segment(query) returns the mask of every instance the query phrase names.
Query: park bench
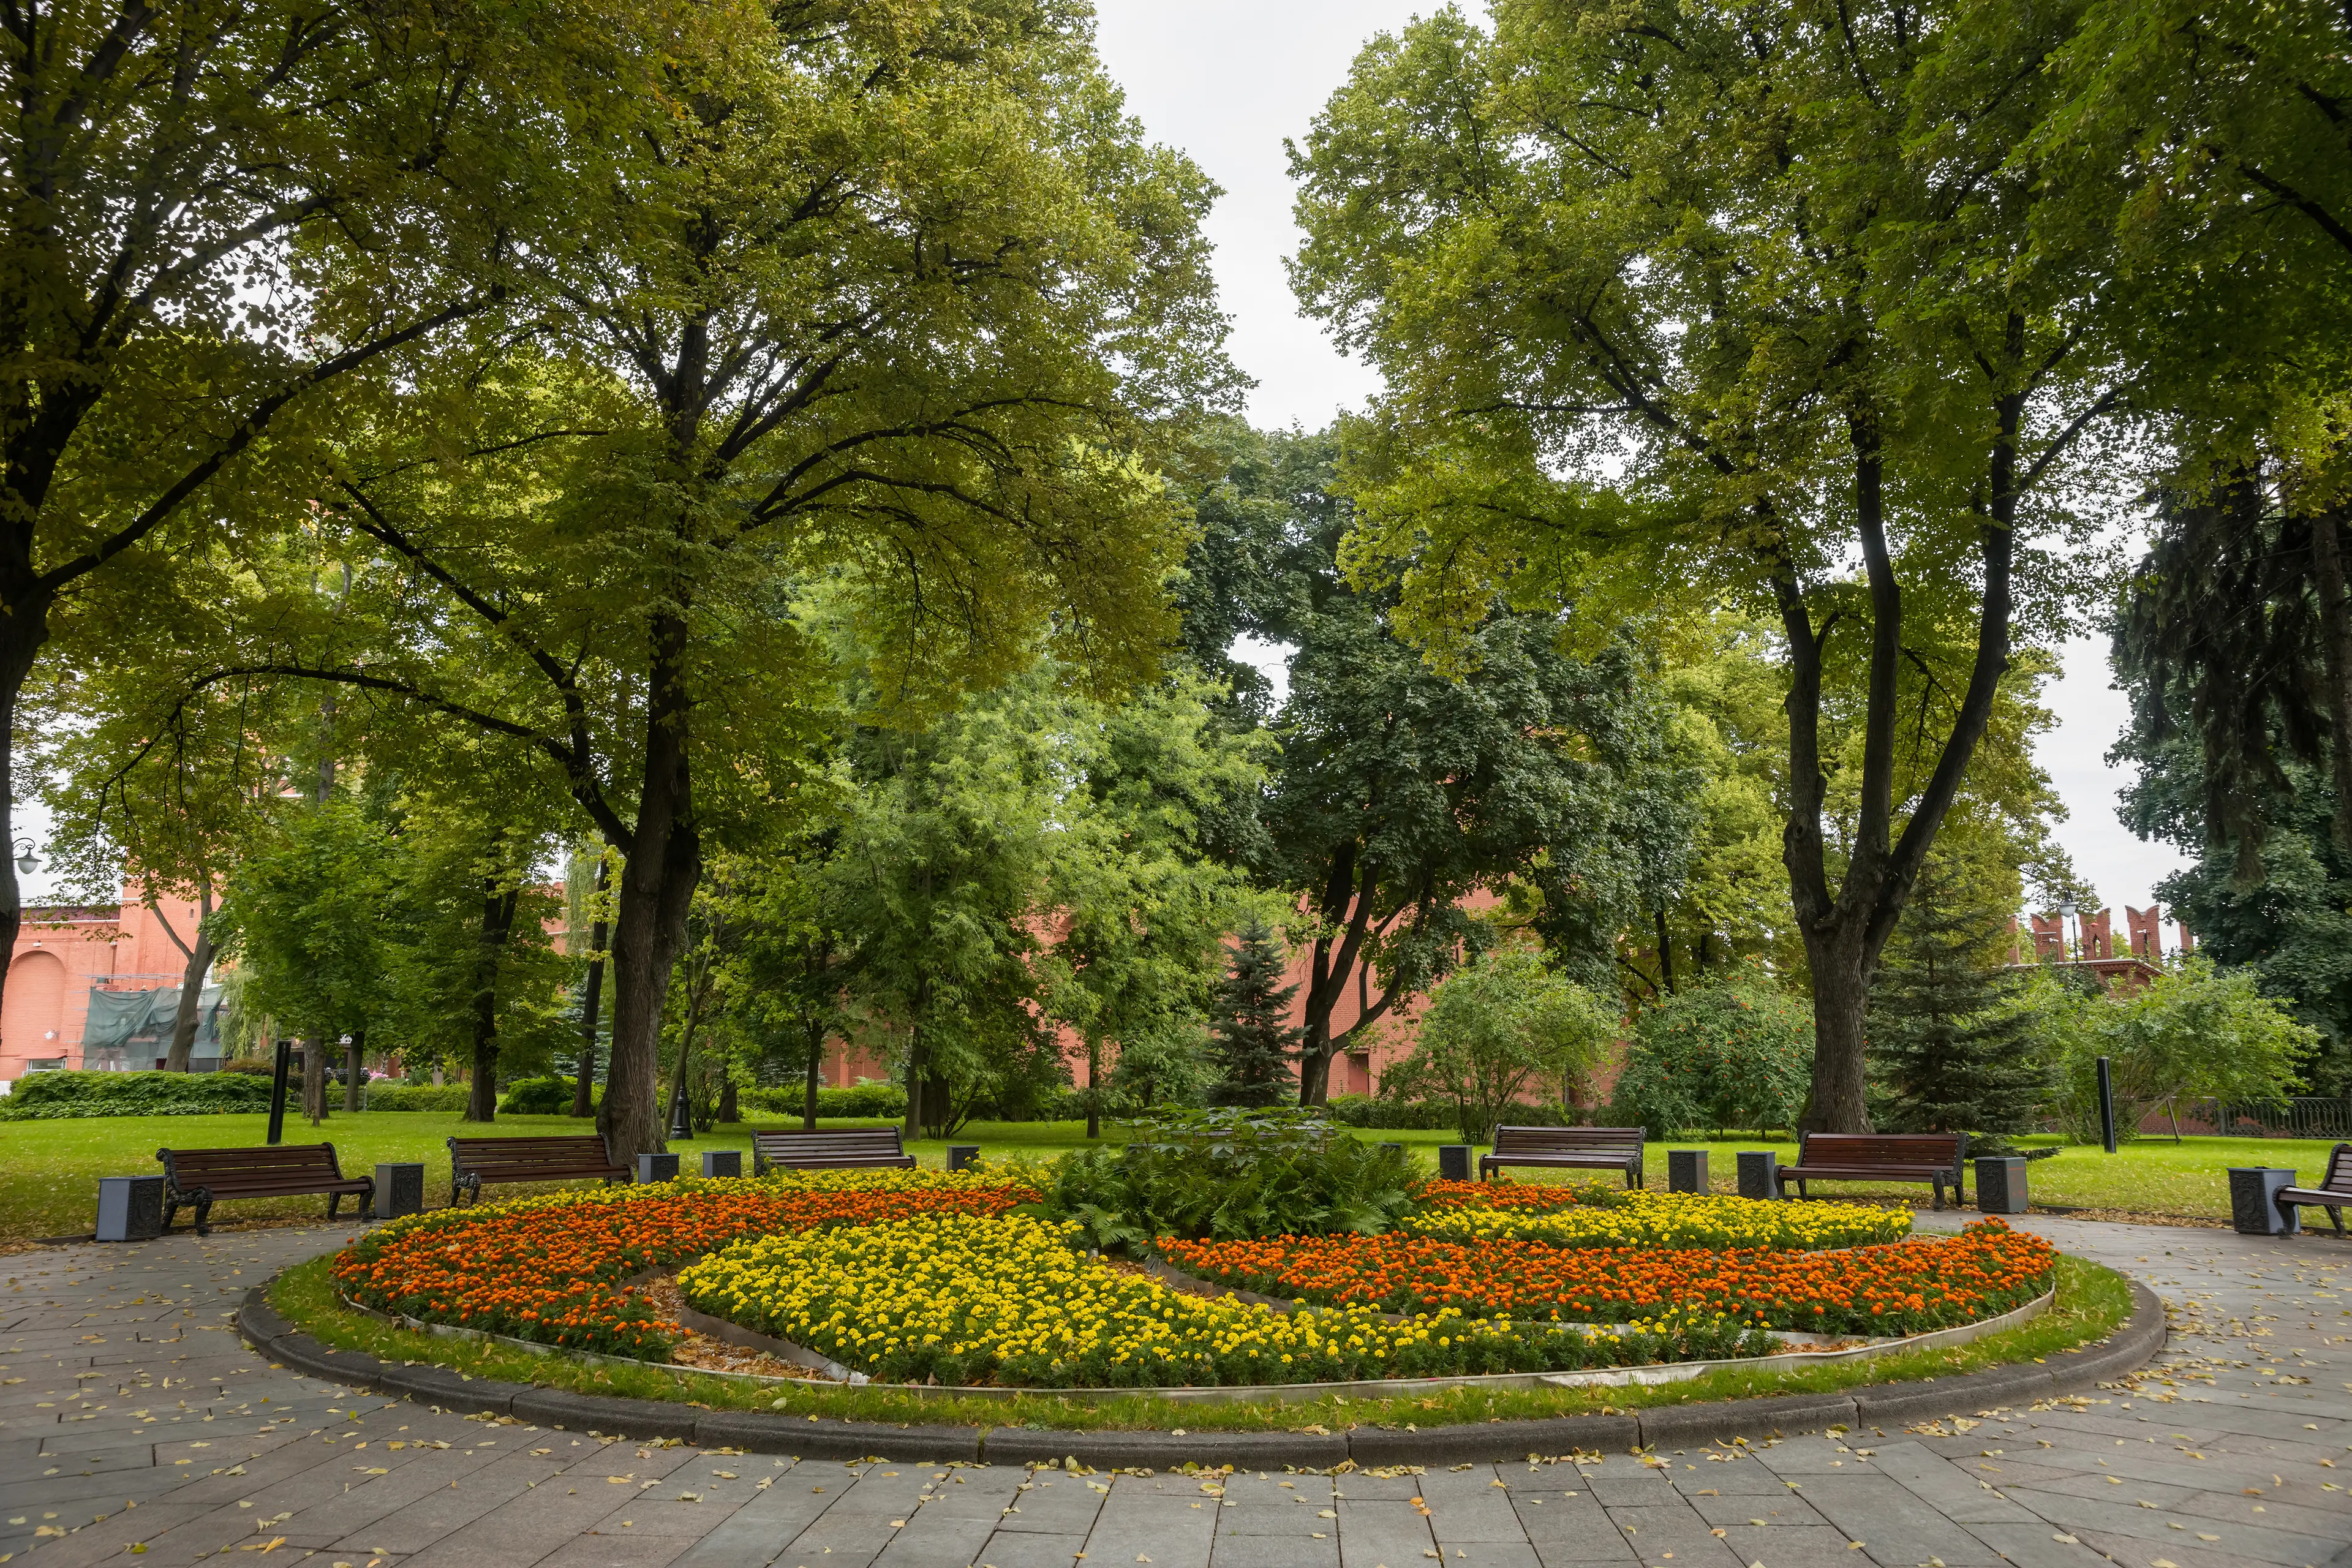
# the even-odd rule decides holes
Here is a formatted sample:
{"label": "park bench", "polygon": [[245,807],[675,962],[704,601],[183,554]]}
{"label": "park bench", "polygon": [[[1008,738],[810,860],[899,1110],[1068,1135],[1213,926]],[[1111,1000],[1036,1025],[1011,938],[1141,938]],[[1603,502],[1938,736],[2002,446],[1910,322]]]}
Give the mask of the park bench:
{"label": "park bench", "polygon": [[789,1130],[753,1131],[752,1140],[754,1175],[770,1169],[882,1168],[915,1168],[917,1161],[903,1151],[899,1128],[892,1126],[876,1129],[802,1131]]}
{"label": "park bench", "polygon": [[2332,1149],[2326,1173],[2316,1188],[2289,1186],[2279,1190],[2274,1196],[2283,1215],[2294,1205],[2312,1205],[2326,1207],[2337,1235],[2346,1234],[2343,1207],[2352,1205],[2352,1142],[2338,1142]]}
{"label": "park bench", "polygon": [[1942,1210],[1944,1184],[1952,1186],[1955,1205],[1964,1202],[1965,1133],[1852,1134],[1800,1132],[1799,1162],[1778,1172],[1782,1184],[1795,1182],[1801,1195],[1810,1195],[1805,1184],[1810,1180],[1927,1183],[1934,1189],[1934,1208]]}
{"label": "park bench", "polygon": [[632,1168],[613,1159],[601,1134],[589,1134],[485,1138],[450,1138],[446,1141],[452,1159],[451,1206],[457,1206],[461,1189],[476,1202],[484,1184],[597,1179],[610,1183],[631,1181]]}
{"label": "park bench", "polygon": [[1479,1159],[1479,1178],[1487,1179],[1495,1170],[1506,1167],[1622,1169],[1629,1189],[1643,1185],[1643,1129],[1636,1128],[1497,1126],[1492,1152]]}
{"label": "park bench", "polygon": [[362,1215],[373,1190],[373,1177],[343,1175],[332,1143],[308,1145],[215,1149],[159,1149],[155,1157],[163,1164],[165,1182],[163,1228],[168,1232],[178,1207],[184,1204],[194,1207],[195,1232],[208,1236],[208,1216],[213,1205],[222,1200],[318,1194],[330,1197],[326,1218],[334,1219],[342,1194],[354,1194],[360,1199]]}

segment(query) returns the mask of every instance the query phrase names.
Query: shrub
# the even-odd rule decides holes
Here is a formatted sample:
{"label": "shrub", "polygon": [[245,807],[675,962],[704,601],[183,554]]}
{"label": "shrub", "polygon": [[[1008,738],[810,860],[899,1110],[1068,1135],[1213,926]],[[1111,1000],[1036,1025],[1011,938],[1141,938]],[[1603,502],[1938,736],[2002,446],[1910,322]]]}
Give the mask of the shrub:
{"label": "shrub", "polygon": [[1538,952],[1513,945],[1490,951],[1442,983],[1421,1020],[1415,1049],[1391,1074],[1402,1085],[1454,1105],[1455,1124],[1465,1142],[1490,1142],[1495,1126],[1511,1118],[1528,1092],[1541,1089],[1553,1100],[1566,1085],[1598,1065],[1619,1024],[1618,1011],[1554,970]]}
{"label": "shrub", "polygon": [[1809,1090],[1813,1042],[1811,1013],[1801,1000],[1758,977],[1742,976],[1685,990],[1643,1012],[1611,1109],[1612,1120],[1627,1126],[1638,1121],[1654,1138],[1734,1128],[1766,1130],[1792,1126]]}
{"label": "shrub", "polygon": [[1355,1139],[1318,1115],[1298,1110],[1220,1110],[1160,1113],[1143,1121],[1124,1147],[1089,1149],[1059,1161],[1045,1202],[1049,1215],[1082,1223],[1097,1245],[1141,1251],[1158,1237],[1215,1237],[1385,1231],[1412,1205],[1419,1175],[1406,1153]]}
{"label": "shrub", "polygon": [[[822,1087],[817,1094],[819,1118],[903,1118],[907,1107],[904,1089],[888,1083],[866,1082],[844,1088]],[[804,1087],[797,1083],[783,1086],[739,1089],[739,1104],[747,1110],[755,1110],[768,1116],[801,1117],[804,1104]]]}
{"label": "shrub", "polygon": [[386,1111],[462,1112],[467,1106],[469,1090],[466,1084],[406,1084],[377,1082],[368,1087],[365,1102],[368,1110]]}
{"label": "shrub", "polygon": [[2036,975],[2028,995],[2037,1005],[2037,1039],[2059,1068],[2054,1110],[2072,1142],[2091,1142],[2100,1136],[2095,1059],[2103,1054],[2111,1058],[2118,1140],[2135,1138],[2144,1115],[2159,1107],[2204,1097],[2242,1103],[2273,1102],[2295,1090],[2297,1068],[2319,1047],[2318,1032],[2295,1022],[2285,1007],[2259,990],[2259,974],[2250,967],[2221,968],[2200,954],[2187,957],[2136,993],[2091,994],[2070,989],[2055,976]]}
{"label": "shrub", "polygon": [[271,1083],[243,1075],[211,1073],[55,1071],[26,1075],[0,1102],[0,1120],[39,1120],[142,1115],[210,1114],[268,1109]]}
{"label": "shrub", "polygon": [[[567,1113],[574,1103],[574,1084],[570,1080],[554,1077],[537,1077],[518,1080],[509,1086],[499,1108],[502,1113],[520,1115],[558,1115]],[[601,1093],[592,1093],[592,1101],[601,1100]]]}

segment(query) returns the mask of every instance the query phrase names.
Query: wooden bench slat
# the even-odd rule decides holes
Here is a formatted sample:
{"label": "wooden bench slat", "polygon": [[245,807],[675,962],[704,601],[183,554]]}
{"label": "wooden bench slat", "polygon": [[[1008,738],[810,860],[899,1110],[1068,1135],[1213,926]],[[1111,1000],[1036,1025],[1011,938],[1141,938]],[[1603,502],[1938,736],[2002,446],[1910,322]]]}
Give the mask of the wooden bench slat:
{"label": "wooden bench slat", "polygon": [[1479,1177],[1486,1180],[1495,1170],[1511,1166],[1622,1170],[1629,1188],[1642,1185],[1644,1134],[1642,1128],[1497,1126],[1492,1152],[1479,1159]]}
{"label": "wooden bench slat", "polygon": [[631,1168],[613,1159],[601,1133],[555,1135],[539,1134],[507,1137],[448,1138],[452,1163],[451,1205],[457,1205],[462,1192],[476,1202],[484,1184],[593,1179],[624,1183],[632,1177]]}
{"label": "wooden bench slat", "polygon": [[905,1152],[898,1126],[874,1129],[841,1130],[765,1130],[752,1132],[754,1174],[769,1169],[880,1168],[915,1168],[917,1160]]}
{"label": "wooden bench slat", "polygon": [[1965,1202],[1965,1135],[1958,1133],[1864,1134],[1800,1133],[1799,1162],[1778,1172],[1781,1180],[1797,1182],[1801,1195],[1810,1196],[1808,1183],[1812,1180],[1916,1182],[1932,1185],[1935,1208],[1943,1208],[1943,1187],[1949,1182],[1957,1202]]}
{"label": "wooden bench slat", "polygon": [[2291,1186],[2278,1191],[2274,1199],[2283,1211],[2295,1205],[2325,1207],[2337,1234],[2346,1234],[2343,1208],[2352,1205],[2352,1142],[2338,1142],[2331,1151],[2327,1169],[2315,1188]]}
{"label": "wooden bench slat", "polygon": [[222,1149],[158,1149],[156,1158],[163,1165],[166,1181],[163,1226],[167,1232],[179,1206],[185,1204],[194,1208],[194,1227],[198,1235],[207,1235],[210,1208],[216,1201],[254,1197],[319,1194],[329,1197],[327,1219],[333,1220],[343,1194],[359,1196],[362,1212],[374,1189],[372,1176],[344,1176],[331,1143]]}

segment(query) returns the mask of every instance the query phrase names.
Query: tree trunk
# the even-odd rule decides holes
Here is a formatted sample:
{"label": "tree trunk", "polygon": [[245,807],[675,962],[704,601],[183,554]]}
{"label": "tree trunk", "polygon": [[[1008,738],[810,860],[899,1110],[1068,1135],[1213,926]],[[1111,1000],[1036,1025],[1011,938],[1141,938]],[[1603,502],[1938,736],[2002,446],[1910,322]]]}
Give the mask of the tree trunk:
{"label": "tree trunk", "polygon": [[[919,980],[912,1001],[906,1076],[907,1106],[901,1137],[908,1142],[920,1140],[925,1123],[924,1096],[929,1070],[923,1029],[930,990],[929,979]],[[929,872],[919,873],[919,889],[927,894],[929,890]]]}
{"label": "tree trunk", "polygon": [[[1990,720],[2000,680],[2009,669],[2013,531],[2018,495],[2017,442],[2026,399],[2023,392],[2005,392],[1993,400],[1999,432],[1990,453],[1979,539],[1983,584],[1971,676],[1929,779],[1918,794],[1898,838],[1893,832],[1903,607],[1885,531],[1882,451],[1874,414],[1865,407],[1850,415],[1854,514],[1868,588],[1870,644],[1860,791],[1843,885],[1832,894],[1828,881],[1823,823],[1826,792],[1821,742],[1823,650],[1831,625],[1815,628],[1793,566],[1776,561],[1771,580],[1790,649],[1790,806],[1784,827],[1783,859],[1790,879],[1791,902],[1813,981],[1816,1040],[1811,1089],[1799,1131],[1868,1133],[1866,1004],[1874,968]],[[2009,364],[2022,363],[2024,321],[2013,313],[2006,324]]]}
{"label": "tree trunk", "polygon": [[504,947],[509,937],[518,908],[520,889],[509,889],[501,895],[493,880],[486,879],[472,1004],[472,1078],[465,1121],[494,1122],[497,1110],[498,1013],[499,979]]}
{"label": "tree trunk", "polygon": [[344,1107],[347,1112],[357,1113],[362,1109],[364,1029],[354,1033],[346,1054],[344,1095]]}
{"label": "tree trunk", "polygon": [[1805,947],[1813,984],[1816,1043],[1811,1088],[1802,1126],[1808,1131],[1866,1132],[1872,1131],[1866,1096],[1866,1008],[1875,952],[1865,963],[1859,951],[1860,926],[1849,921],[1823,934],[1805,930]]}
{"label": "tree trunk", "polygon": [[684,679],[685,623],[682,612],[656,616],[645,735],[645,772],[635,824],[625,843],[611,957],[614,1007],[605,1092],[597,1124],[616,1158],[666,1151],[666,1136],[658,1098],[660,1023],[675,963],[685,944],[688,914],[702,865],[698,833],[694,821],[687,746],[688,705]]}
{"label": "tree trunk", "polygon": [[[584,1119],[594,1114],[593,1082],[598,1043],[598,1021],[604,967],[604,952],[607,937],[606,923],[600,911],[591,927],[590,948],[592,954],[583,980],[582,1008],[582,1041],[571,1116]],[[598,870],[595,887],[601,910],[601,897],[609,887],[610,861],[600,840]]]}
{"label": "tree trunk", "polygon": [[1100,1137],[1100,1117],[1098,1091],[1099,1064],[1099,1045],[1089,1037],[1087,1041],[1087,1071],[1086,1132],[1087,1139],[1095,1140]]}
{"label": "tree trunk", "polygon": [[320,1032],[303,1042],[304,1065],[302,1096],[303,1112],[315,1127],[329,1119],[330,1112],[325,1095],[327,1047],[323,1032]]}
{"label": "tree trunk", "polygon": [[2346,583],[2338,526],[2340,509],[2332,509],[2312,518],[2310,524],[2332,735],[2332,782],[2335,795],[2334,836],[2338,850],[2352,852],[2352,613],[2347,613]]}
{"label": "tree trunk", "polygon": [[740,1122],[738,1085],[731,1074],[723,1080],[716,1118],[719,1124],[735,1124]]}
{"label": "tree trunk", "polygon": [[199,880],[199,920],[189,946],[172,1036],[167,1051],[165,1070],[184,1073],[190,1070],[193,1044],[200,1024],[203,982],[215,956],[214,945],[205,931],[205,924],[213,911],[212,886],[208,876]]}
{"label": "tree trunk", "polygon": [[1655,928],[1664,988],[1668,994],[1675,994],[1677,990],[1674,970],[1669,931],[1664,909],[1661,906],[1655,912]]}
{"label": "tree trunk", "polygon": [[816,1127],[824,1043],[826,1032],[821,1022],[806,1025],[807,1036],[803,1113],[803,1130],[814,1131]]}
{"label": "tree trunk", "polygon": [[[50,600],[46,596],[8,601],[0,618],[0,835],[5,835],[5,847],[0,847],[0,1000],[5,1000],[5,981],[23,919],[14,828],[14,721],[20,695],[39,650],[47,639],[47,610]],[[21,531],[28,541],[31,530],[28,522]]]}

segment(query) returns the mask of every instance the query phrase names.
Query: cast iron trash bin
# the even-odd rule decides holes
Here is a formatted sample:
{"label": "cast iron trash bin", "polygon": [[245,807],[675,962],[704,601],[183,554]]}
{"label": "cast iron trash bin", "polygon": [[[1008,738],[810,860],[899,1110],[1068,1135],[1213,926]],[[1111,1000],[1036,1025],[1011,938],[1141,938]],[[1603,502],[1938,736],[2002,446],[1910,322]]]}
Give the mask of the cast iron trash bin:
{"label": "cast iron trash bin", "polygon": [[1771,1151],[1740,1151],[1736,1155],[1738,1194],[1745,1198],[1761,1200],[1777,1200],[1782,1196],[1778,1173],[1778,1154]]}
{"label": "cast iron trash bin", "polygon": [[1709,1152],[1705,1150],[1669,1150],[1668,1154],[1668,1192],[1673,1193],[1704,1194],[1709,1191]]}
{"label": "cast iron trash bin", "polygon": [[2028,1213],[2028,1160],[2012,1156],[1979,1156],[1974,1160],[1979,1212],[1990,1215],[2008,1215]]}
{"label": "cast iron trash bin", "polygon": [[100,1241],[131,1241],[153,1239],[162,1235],[165,1181],[162,1174],[100,1177],[94,1239]]}
{"label": "cast iron trash bin", "polygon": [[952,1144],[948,1147],[948,1171],[958,1172],[971,1168],[977,1163],[981,1146],[974,1144]]}
{"label": "cast iron trash bin", "polygon": [[383,1163],[376,1163],[371,1217],[381,1221],[423,1213],[425,1168],[422,1162]]}
{"label": "cast iron trash bin", "polygon": [[1472,1165],[1473,1146],[1466,1144],[1442,1144],[1437,1147],[1439,1179],[1450,1181],[1470,1181],[1473,1175]]}
{"label": "cast iron trash bin", "polygon": [[636,1156],[635,1180],[639,1184],[673,1181],[679,1175],[680,1159],[676,1152],[665,1153],[641,1153]]}
{"label": "cast iron trash bin", "polygon": [[707,1151],[701,1152],[701,1175],[706,1178],[740,1177],[742,1173],[742,1152],[736,1150]]}
{"label": "cast iron trash bin", "polygon": [[2297,1173],[2292,1169],[2260,1167],[2228,1167],[2233,1226],[2239,1234],[2267,1236],[2301,1234],[2301,1210],[2290,1207],[2283,1214],[2274,1197],[2278,1191],[2295,1184]]}

